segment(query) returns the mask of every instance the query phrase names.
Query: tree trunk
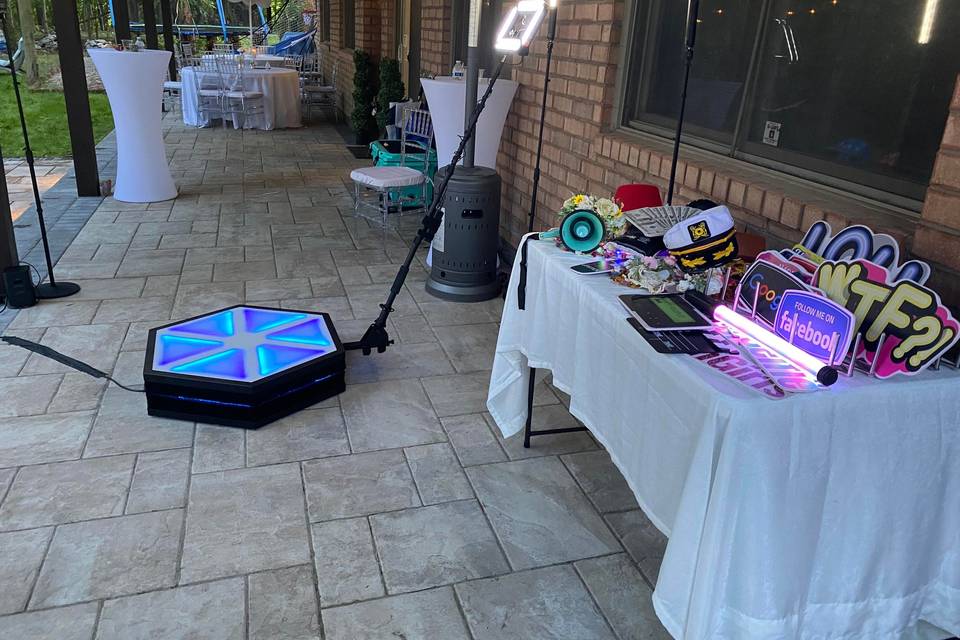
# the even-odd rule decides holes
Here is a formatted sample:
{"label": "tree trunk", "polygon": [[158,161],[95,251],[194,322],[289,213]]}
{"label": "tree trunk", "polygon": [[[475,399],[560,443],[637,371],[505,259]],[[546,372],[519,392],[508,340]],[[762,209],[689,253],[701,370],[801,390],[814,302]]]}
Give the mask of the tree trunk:
{"label": "tree trunk", "polygon": [[[18,0],[18,5],[21,35],[24,41],[24,60],[23,67],[28,85],[36,85],[39,81],[39,76],[34,35],[35,25],[32,4],[31,0]],[[14,50],[17,43],[8,43]]]}

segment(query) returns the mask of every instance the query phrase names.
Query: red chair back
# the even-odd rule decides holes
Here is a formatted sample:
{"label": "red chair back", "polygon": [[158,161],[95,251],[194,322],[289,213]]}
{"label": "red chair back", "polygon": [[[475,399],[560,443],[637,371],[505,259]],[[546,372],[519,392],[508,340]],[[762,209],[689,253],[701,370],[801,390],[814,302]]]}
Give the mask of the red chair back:
{"label": "red chair back", "polygon": [[620,203],[624,211],[629,211],[644,207],[654,207],[663,205],[663,203],[658,186],[647,184],[626,184],[617,188],[613,199]]}

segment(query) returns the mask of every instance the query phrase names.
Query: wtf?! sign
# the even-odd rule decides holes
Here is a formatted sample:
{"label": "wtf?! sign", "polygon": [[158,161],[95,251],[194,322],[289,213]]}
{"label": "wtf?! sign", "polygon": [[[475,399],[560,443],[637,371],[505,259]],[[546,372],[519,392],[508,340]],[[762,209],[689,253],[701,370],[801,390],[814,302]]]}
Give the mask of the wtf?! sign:
{"label": "wtf?! sign", "polygon": [[898,374],[912,375],[922,371],[945,352],[958,340],[960,327],[947,308],[943,306],[937,294],[918,282],[904,279],[891,282],[890,271],[876,264],[863,259],[852,262],[823,261],[814,275],[814,285],[825,292],[827,296],[853,313],[856,331],[863,335],[863,341],[858,356],[873,366],[876,377],[885,378]]}

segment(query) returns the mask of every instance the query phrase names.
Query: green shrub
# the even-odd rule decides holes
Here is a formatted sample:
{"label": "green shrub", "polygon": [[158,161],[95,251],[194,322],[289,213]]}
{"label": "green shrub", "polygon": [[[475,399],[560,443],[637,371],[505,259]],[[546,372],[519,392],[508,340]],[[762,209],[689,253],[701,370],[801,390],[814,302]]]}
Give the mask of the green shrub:
{"label": "green shrub", "polygon": [[380,71],[380,87],[377,97],[377,124],[381,130],[386,128],[390,103],[401,101],[405,95],[405,91],[402,79],[399,61],[395,59],[388,58],[381,60]]}
{"label": "green shrub", "polygon": [[372,114],[376,92],[376,82],[373,61],[369,53],[358,49],[354,51],[354,62],[355,68],[353,98],[354,106],[351,115],[351,125],[358,138],[374,137],[376,129],[376,124]]}

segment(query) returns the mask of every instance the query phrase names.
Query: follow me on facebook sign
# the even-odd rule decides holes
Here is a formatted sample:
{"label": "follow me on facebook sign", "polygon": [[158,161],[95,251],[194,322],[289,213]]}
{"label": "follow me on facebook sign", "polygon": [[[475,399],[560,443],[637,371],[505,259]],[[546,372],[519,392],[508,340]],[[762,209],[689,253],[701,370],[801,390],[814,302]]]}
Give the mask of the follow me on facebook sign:
{"label": "follow me on facebook sign", "polygon": [[777,334],[803,350],[826,363],[831,364],[831,358],[841,362],[846,353],[852,337],[854,325],[854,318],[851,312],[822,296],[805,291],[789,290],[784,292],[776,314],[774,329]]}

